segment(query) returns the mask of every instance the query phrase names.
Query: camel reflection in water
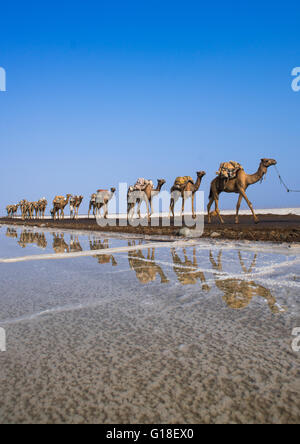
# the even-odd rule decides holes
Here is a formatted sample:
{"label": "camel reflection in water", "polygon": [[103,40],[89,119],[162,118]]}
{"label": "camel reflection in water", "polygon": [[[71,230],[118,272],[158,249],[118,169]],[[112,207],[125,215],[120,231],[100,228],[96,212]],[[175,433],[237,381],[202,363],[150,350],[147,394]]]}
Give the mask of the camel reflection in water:
{"label": "camel reflection in water", "polygon": [[[142,284],[146,284],[152,282],[156,280],[156,275],[158,274],[161,280],[161,283],[165,283],[169,282],[161,267],[155,263],[155,249],[147,248],[147,257],[144,256],[142,250],[136,250],[128,252],[128,258],[129,264],[131,269],[134,270],[138,279]],[[131,242],[128,242],[128,246],[136,246],[135,240]],[[142,241],[140,241],[138,245],[142,245]]]}
{"label": "camel reflection in water", "polygon": [[[232,310],[244,309],[248,307],[254,297],[258,297],[262,298],[266,301],[271,312],[275,314],[286,311],[276,301],[270,290],[257,283],[243,279],[219,276],[223,271],[222,257],[224,252],[220,250],[215,258],[212,251],[209,252],[209,258],[213,272],[215,285],[222,293],[222,299]],[[155,261],[155,248],[148,248],[145,243],[143,250],[138,249],[128,252],[128,261],[131,270],[135,271],[136,276],[141,284],[147,284],[155,281],[158,275],[162,284],[170,282],[163,270]],[[171,248],[171,255],[173,263],[173,269],[178,281],[182,285],[195,285],[201,281],[202,287],[202,291],[209,292],[211,289],[207,283],[205,275],[199,266],[196,255],[196,248],[193,249],[189,256],[186,249],[182,248],[183,260],[175,248]],[[65,241],[64,233],[53,233],[53,250],[58,254],[83,251],[79,241],[79,236],[70,235],[70,245]],[[30,244],[34,244],[43,249],[47,247],[46,233],[23,230],[17,243],[23,248]],[[237,253],[242,274],[248,275],[252,273],[256,266],[258,255],[254,254],[250,265],[247,269],[240,250]],[[91,251],[102,250],[109,249],[109,239],[89,241]],[[106,264],[110,263],[114,266],[118,265],[116,260],[112,254],[99,255],[95,254],[99,264]],[[7,228],[6,236],[17,240],[18,236],[17,230],[13,228]],[[143,241],[139,241],[137,245],[135,241],[129,241],[127,246],[131,247],[143,245]],[[142,254],[147,248],[147,255]]]}
{"label": "camel reflection in water", "polygon": [[[90,245],[90,250],[98,250],[107,249],[109,248],[109,244],[108,239],[104,239],[103,241],[99,240],[97,240],[89,241]],[[113,255],[109,254],[106,255],[98,255],[92,256],[98,259],[98,263],[101,264],[107,264],[111,262],[113,267],[118,265]]]}
{"label": "camel reflection in water", "polygon": [[70,240],[70,244],[69,249],[71,253],[78,252],[82,252],[83,250],[79,241],[79,236],[77,235],[72,235],[71,233]]}
{"label": "camel reflection in water", "polygon": [[[247,307],[255,296],[261,297],[265,299],[272,313],[276,314],[285,310],[276,303],[276,300],[269,290],[253,281],[248,281],[241,279],[232,278],[226,279],[219,279],[215,275],[215,283],[217,287],[223,294],[223,299],[228,306],[233,309],[243,309]],[[257,259],[257,254],[254,254],[252,262],[249,268],[246,267],[240,251],[238,253],[239,260],[243,273],[248,274],[252,272],[256,265]],[[221,272],[223,271],[222,260],[222,249],[218,254],[217,262],[214,258],[212,251],[210,251],[210,261],[214,270]]]}
{"label": "camel reflection in water", "polygon": [[16,229],[12,228],[7,228],[6,235],[6,237],[13,238],[18,238],[18,234]]}
{"label": "camel reflection in water", "polygon": [[183,249],[184,260],[181,260],[174,247],[171,251],[174,266],[173,269],[176,275],[179,282],[183,285],[194,285],[200,280],[202,284],[202,289],[205,291],[209,291],[210,287],[207,285],[204,273],[198,269],[198,265],[196,257],[196,248],[193,248],[193,259],[191,260],[187,257],[186,249]]}
{"label": "camel reflection in water", "polygon": [[69,253],[70,251],[70,249],[67,243],[65,242],[64,235],[63,233],[53,233],[53,250],[58,254]]}
{"label": "camel reflection in water", "polygon": [[26,248],[26,246],[30,244],[34,244],[40,248],[44,250],[47,246],[47,241],[44,233],[42,232],[35,232],[24,230],[23,230],[18,241],[18,243],[22,248]]}
{"label": "camel reflection in water", "polygon": [[[252,281],[234,278],[220,279],[218,275],[215,275],[214,279],[216,287],[223,293],[223,299],[229,308],[237,310],[246,308],[251,302],[254,297],[261,297],[265,299],[271,312],[275,314],[285,311],[276,301],[270,290]],[[205,275],[199,268],[196,255],[196,248],[193,248],[192,254],[192,258],[189,258],[186,249],[182,249],[183,259],[181,259],[179,255],[173,247],[171,252],[173,263],[173,269],[181,285],[195,285],[200,281],[202,284],[202,291],[209,292],[211,289],[207,283]],[[144,256],[141,250],[128,252],[128,257],[130,268],[134,270],[138,279],[143,284],[155,281],[157,272],[161,278],[161,283],[167,283],[168,279],[161,268],[155,262],[155,249],[149,249],[147,257]],[[253,272],[257,262],[258,255],[254,254],[250,267],[246,267],[240,251],[238,251],[238,257],[242,272],[245,274],[249,274]],[[222,249],[218,254],[216,261],[211,250],[209,256],[212,269],[218,272],[223,272],[222,257],[223,253]],[[135,242],[129,242],[129,246],[135,245]],[[139,245],[143,244],[140,241]]]}

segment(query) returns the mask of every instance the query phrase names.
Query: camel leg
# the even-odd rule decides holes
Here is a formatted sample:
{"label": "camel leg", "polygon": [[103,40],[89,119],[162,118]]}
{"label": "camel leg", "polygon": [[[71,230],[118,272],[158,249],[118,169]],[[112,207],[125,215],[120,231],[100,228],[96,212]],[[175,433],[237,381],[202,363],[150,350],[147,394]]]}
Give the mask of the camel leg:
{"label": "camel leg", "polygon": [[175,205],[178,200],[181,196],[181,195],[180,191],[177,190],[173,191],[175,190],[171,191],[170,209],[170,216],[172,213],[173,219],[175,216],[174,211]]}
{"label": "camel leg", "polygon": [[196,217],[194,206],[195,197],[195,193],[193,193],[192,196],[192,216],[194,220]]}
{"label": "camel leg", "polygon": [[217,217],[218,215],[219,220],[223,225],[224,223],[224,221],[220,213],[219,206],[219,196],[215,196],[214,198],[215,204],[215,210]]}
{"label": "camel leg", "polygon": [[210,201],[209,202],[207,207],[208,215],[208,223],[211,224],[211,207],[214,201],[214,197],[211,197]]}
{"label": "camel leg", "polygon": [[150,221],[151,217],[150,202],[148,198],[146,202],[147,206],[147,211],[148,221]]}
{"label": "camel leg", "polygon": [[149,201],[150,205],[150,218],[152,216],[153,212],[153,204],[152,199],[151,197]]}
{"label": "camel leg", "polygon": [[141,208],[142,200],[139,200],[138,202],[137,209],[137,213],[139,218],[141,218]]}
{"label": "camel leg", "polygon": [[106,203],[104,205],[104,218],[107,219],[108,211],[108,207]]}
{"label": "camel leg", "polygon": [[154,263],[155,259],[155,250],[156,249],[152,248],[152,254],[151,259]]}
{"label": "camel leg", "polygon": [[134,205],[132,203],[128,203],[127,213],[128,217],[129,220],[132,216],[132,210],[134,210]]}
{"label": "camel leg", "polygon": [[239,191],[242,196],[246,201],[253,215],[254,221],[255,223],[259,223],[259,219],[256,215],[253,208],[252,204],[249,200],[244,190],[240,187],[239,186]]}
{"label": "camel leg", "polygon": [[181,217],[184,213],[185,203],[185,199],[186,198],[182,197],[182,206]]}
{"label": "camel leg", "polygon": [[174,209],[175,203],[174,198],[171,197],[170,203],[169,216],[173,216],[174,219]]}
{"label": "camel leg", "polygon": [[241,194],[238,199],[236,210],[236,214],[235,223],[238,224],[239,222],[239,212],[241,204],[243,197]]}

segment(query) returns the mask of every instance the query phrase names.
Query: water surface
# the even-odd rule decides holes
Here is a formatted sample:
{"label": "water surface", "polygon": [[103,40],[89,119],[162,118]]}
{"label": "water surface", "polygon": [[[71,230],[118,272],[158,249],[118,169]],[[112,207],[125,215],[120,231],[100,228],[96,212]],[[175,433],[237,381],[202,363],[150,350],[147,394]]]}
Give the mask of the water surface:
{"label": "water surface", "polygon": [[[297,249],[275,248],[260,244],[199,241],[195,244],[150,247],[141,240],[109,238],[97,235],[41,231],[6,231],[11,227],[3,227],[0,232],[0,258],[19,257],[46,253],[67,253],[63,259],[55,260],[0,263],[0,324],[7,332],[7,351],[0,354],[0,422],[7,422],[177,423],[212,422],[300,422],[300,401],[299,354],[292,350],[292,329],[300,327],[299,304],[300,275],[299,271],[300,255]],[[91,257],[67,257],[71,251],[96,251]],[[110,253],[110,248],[125,247],[130,251]]]}

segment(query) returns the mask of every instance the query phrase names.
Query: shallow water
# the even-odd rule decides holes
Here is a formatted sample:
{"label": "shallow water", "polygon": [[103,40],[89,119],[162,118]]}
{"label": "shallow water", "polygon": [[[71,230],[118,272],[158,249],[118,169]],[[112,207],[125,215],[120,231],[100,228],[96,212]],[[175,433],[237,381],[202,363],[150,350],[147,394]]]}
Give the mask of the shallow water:
{"label": "shallow water", "polygon": [[[293,329],[300,326],[299,300],[300,278],[299,268],[300,254],[297,249],[277,248],[260,244],[198,241],[194,245],[166,244],[151,248],[140,240],[109,239],[98,234],[94,235],[36,231],[29,235],[22,232],[8,233],[6,227],[0,231],[0,258],[16,258],[24,256],[24,242],[26,255],[67,253],[59,260],[39,260],[0,264],[0,327],[5,328],[7,337],[7,351],[0,353],[0,422],[11,422],[191,423],[200,422],[300,422],[300,382],[299,371],[300,353],[292,351]],[[97,248],[94,256],[73,258],[69,253]],[[128,251],[110,253],[110,249],[129,246]],[[57,251],[52,245],[63,238],[61,250]]]}

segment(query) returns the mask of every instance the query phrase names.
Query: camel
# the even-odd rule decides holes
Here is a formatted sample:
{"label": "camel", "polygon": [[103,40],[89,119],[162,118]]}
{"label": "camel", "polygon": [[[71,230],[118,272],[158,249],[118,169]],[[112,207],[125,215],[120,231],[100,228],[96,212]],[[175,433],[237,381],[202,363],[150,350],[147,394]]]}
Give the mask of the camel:
{"label": "camel", "polygon": [[108,203],[113,197],[116,191],[116,188],[111,188],[111,190],[110,191],[106,190],[98,190],[96,197],[95,205],[96,211],[96,216],[100,217],[101,215],[101,209],[103,206],[104,214],[104,219],[106,219],[108,214]]}
{"label": "camel", "polygon": [[83,196],[74,196],[70,198],[70,218],[76,219],[75,218],[79,219],[78,218],[78,216],[79,208],[83,200]]}
{"label": "camel", "polygon": [[[128,252],[128,258],[129,264],[131,269],[134,270],[139,281],[143,284],[147,284],[156,280],[156,275],[158,274],[161,280],[161,284],[170,282],[159,265],[155,264],[155,250],[156,249],[152,248],[152,253],[150,248],[148,248],[147,253],[147,259],[143,254],[141,250],[131,251]],[[136,246],[135,240],[131,242],[128,242],[128,246]],[[143,241],[139,241],[139,245],[141,245]]]}
{"label": "camel", "polygon": [[[273,314],[277,314],[286,310],[278,304],[275,298],[268,289],[252,281],[248,281],[241,279],[231,278],[233,279],[219,279],[216,275],[215,282],[217,287],[223,294],[223,299],[227,305],[232,309],[244,309],[249,305],[253,297],[256,296],[261,297],[266,300],[270,310]],[[256,265],[257,258],[257,254],[254,254],[252,263],[248,269],[245,265],[242,256],[240,252],[238,252],[239,259],[242,270],[246,275],[251,274]],[[210,254],[210,261],[214,270],[221,272],[223,271],[222,262],[222,249],[218,255],[217,263],[215,260],[211,251]]]}
{"label": "camel", "polygon": [[173,266],[174,271],[177,276],[179,282],[183,285],[193,285],[197,283],[199,278],[202,284],[202,291],[209,291],[210,287],[207,285],[204,273],[198,269],[198,265],[196,255],[196,248],[193,248],[193,262],[188,257],[185,249],[183,249],[184,259],[185,260],[181,260],[173,247],[171,250],[174,267]]}
{"label": "camel", "polygon": [[59,212],[62,219],[64,219],[64,210],[67,205],[68,205],[69,201],[72,196],[71,194],[67,194],[66,198],[65,198],[62,196],[56,196],[53,201],[53,219],[56,220],[56,219],[57,214],[59,219]]}
{"label": "camel", "polygon": [[96,216],[96,200],[97,194],[95,193],[94,192],[91,196],[89,204],[88,217],[88,218],[90,217],[90,213],[93,208],[93,216]]}
{"label": "camel", "polygon": [[25,220],[25,218],[31,218],[31,203],[29,202],[25,199],[24,198],[21,202],[20,200],[19,206],[21,210],[22,219]]}
{"label": "camel", "polygon": [[[93,240],[93,243],[91,240],[89,241],[90,245],[90,249],[91,251],[96,250],[109,249],[109,246],[108,239],[104,239],[103,242],[100,240]],[[113,255],[108,254],[106,255],[98,255],[92,256],[97,259],[99,264],[107,264],[111,262],[112,266],[116,266],[118,265]]]}
{"label": "camel", "polygon": [[75,210],[76,196],[72,196],[70,199],[69,203],[70,207],[70,218],[75,218]]}
{"label": "camel", "polygon": [[45,217],[45,213],[48,203],[45,197],[44,197],[38,201],[38,204],[39,218],[44,219]]}
{"label": "camel", "polygon": [[79,219],[78,218],[79,214],[79,209],[82,202],[84,198],[82,195],[78,195],[76,200],[75,207],[75,218]]}
{"label": "camel", "polygon": [[39,202],[32,202],[31,205],[32,211],[32,216],[34,211],[35,213],[35,218],[38,219],[39,215]]}
{"label": "camel", "polygon": [[8,217],[15,217],[17,213],[19,206],[19,204],[15,204],[17,205],[10,205],[6,207],[6,209]]}
{"label": "camel", "polygon": [[37,216],[37,210],[38,212],[37,206],[37,202],[30,202],[25,199],[24,198],[21,202],[20,200],[19,206],[21,211],[21,215],[23,220],[27,218],[28,219],[32,219],[34,211],[35,211]]}
{"label": "camel", "polygon": [[[261,160],[258,170],[255,174],[249,175],[242,169],[238,170],[236,177],[229,180],[217,177],[212,181],[209,198],[210,200],[207,208],[208,210],[208,223],[211,223],[211,216],[217,215],[222,225],[224,222],[219,209],[219,196],[222,192],[239,194],[236,210],[235,224],[239,224],[239,212],[242,200],[244,198],[248,205],[252,213],[253,217],[255,223],[259,223],[259,219],[255,213],[253,207],[246,194],[246,191],[248,187],[261,181],[266,174],[269,167],[277,164],[277,160],[265,158]],[[210,212],[213,202],[215,202],[215,211],[212,213]]]}
{"label": "camel", "polygon": [[182,199],[182,215],[184,214],[185,200],[191,197],[192,201],[192,216],[194,220],[196,217],[194,206],[195,194],[199,189],[203,178],[207,173],[203,171],[199,171],[197,174],[197,179],[195,184],[191,179],[187,181],[181,186],[175,183],[171,189],[170,211],[170,215],[174,216],[174,208],[176,203],[181,196]]}
{"label": "camel", "polygon": [[8,205],[6,208],[7,214],[8,217],[12,217],[12,205]]}
{"label": "camel", "polygon": [[163,179],[157,179],[157,187],[158,188],[154,189],[150,182],[143,190],[144,191],[139,191],[129,188],[127,195],[127,210],[128,218],[133,217],[134,209],[136,204],[138,205],[137,212],[139,218],[141,218],[141,214],[140,210],[142,202],[145,201],[147,208],[148,221],[150,219],[153,213],[153,197],[157,196],[160,193],[162,186],[167,182]]}

